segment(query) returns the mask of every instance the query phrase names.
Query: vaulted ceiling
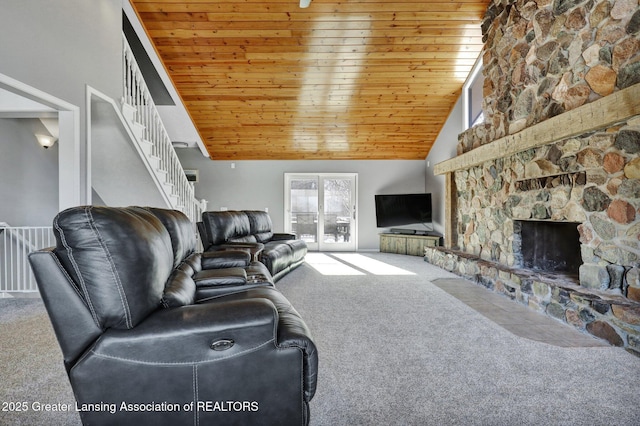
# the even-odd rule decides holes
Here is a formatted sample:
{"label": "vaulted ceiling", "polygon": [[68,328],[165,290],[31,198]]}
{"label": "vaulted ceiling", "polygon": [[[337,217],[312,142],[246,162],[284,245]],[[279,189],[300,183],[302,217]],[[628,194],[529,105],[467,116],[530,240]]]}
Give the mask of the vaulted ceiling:
{"label": "vaulted ceiling", "polygon": [[480,25],[489,0],[438,1],[422,0],[383,1],[379,0],[352,1],[313,0],[308,8],[300,8],[297,0],[239,0],[217,1],[195,0],[131,0],[187,108],[213,160],[274,159],[424,159],[458,98],[464,81],[482,48]]}

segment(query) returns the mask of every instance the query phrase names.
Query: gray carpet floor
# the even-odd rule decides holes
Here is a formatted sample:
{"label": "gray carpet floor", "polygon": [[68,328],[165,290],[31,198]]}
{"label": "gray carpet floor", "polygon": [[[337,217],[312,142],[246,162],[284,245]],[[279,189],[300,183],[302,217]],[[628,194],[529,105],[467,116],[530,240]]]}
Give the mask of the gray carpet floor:
{"label": "gray carpet floor", "polygon": [[454,276],[415,257],[381,253],[361,254],[399,267],[416,275],[323,275],[307,264],[285,277],[277,285],[308,322],[318,346],[320,358],[318,392],[311,405],[312,425],[640,425],[640,359],[619,348],[609,347],[563,348],[516,336],[434,285],[430,281]]}
{"label": "gray carpet floor", "polygon": [[[309,261],[279,281],[277,287],[287,296],[309,325],[319,350],[320,364],[317,394],[311,403],[311,426],[374,425],[640,425],[640,359],[617,347],[561,347],[525,338],[512,333],[437,286],[432,281],[454,276],[415,257],[380,253],[362,253],[355,256],[310,256]],[[67,381],[57,343],[41,302],[33,299],[0,299],[0,402],[24,402],[72,403],[73,397]],[[77,425],[80,418],[74,413],[0,411],[0,425]],[[370,271],[385,264],[401,269]],[[361,264],[373,260],[373,265]]]}

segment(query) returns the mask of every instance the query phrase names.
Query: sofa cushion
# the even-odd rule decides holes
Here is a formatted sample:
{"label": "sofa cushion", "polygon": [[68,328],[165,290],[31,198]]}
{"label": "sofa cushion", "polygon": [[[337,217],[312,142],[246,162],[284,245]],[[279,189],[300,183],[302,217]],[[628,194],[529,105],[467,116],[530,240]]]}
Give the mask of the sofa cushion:
{"label": "sofa cushion", "polygon": [[173,266],[176,267],[188,256],[195,251],[196,245],[196,231],[192,223],[186,215],[180,211],[165,209],[148,207],[147,209],[159,219],[168,231],[171,238],[174,256]]}
{"label": "sofa cushion", "polygon": [[244,243],[251,244],[259,244],[256,239],[255,236],[251,235],[246,235],[242,236],[237,236],[229,239],[226,243],[227,244],[240,244]]}
{"label": "sofa cushion", "polygon": [[193,304],[195,296],[196,286],[194,281],[190,274],[181,269],[177,269],[172,272],[167,282],[161,302],[162,306],[167,308],[183,306]]}
{"label": "sofa cushion", "polygon": [[272,221],[270,217],[267,212],[261,211],[245,211],[249,221],[250,227],[250,232],[256,239],[256,241],[263,243],[269,241],[273,236],[272,225]]}
{"label": "sofa cushion", "polygon": [[129,329],[134,327],[159,306],[167,280],[172,270],[174,255],[169,233],[157,217],[142,207],[117,208],[90,206],[69,208],[59,213],[54,220],[53,227],[56,238],[56,253],[76,284],[96,324],[103,329],[111,328]]}
{"label": "sofa cushion", "polygon": [[209,243],[213,245],[218,245],[230,241],[238,241],[250,236],[250,227],[248,217],[243,212],[235,211],[212,211],[202,213],[202,219]]}

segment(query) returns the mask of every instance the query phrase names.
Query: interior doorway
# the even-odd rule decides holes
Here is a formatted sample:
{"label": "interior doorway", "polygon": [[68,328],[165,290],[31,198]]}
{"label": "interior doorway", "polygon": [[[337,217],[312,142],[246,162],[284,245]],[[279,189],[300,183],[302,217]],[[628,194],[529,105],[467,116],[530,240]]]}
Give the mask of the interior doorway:
{"label": "interior doorway", "polygon": [[86,183],[86,176],[83,172],[82,167],[87,162],[81,157],[80,140],[80,108],[33,87],[0,73],[0,116],[14,118],[24,118],[53,119],[56,123],[55,129],[56,135],[49,135],[57,138],[58,162],[58,209],[62,210],[69,207],[85,204],[89,198],[87,192],[89,187]]}
{"label": "interior doorway", "polygon": [[317,173],[305,173],[301,174],[285,173],[285,228],[287,232],[295,233],[297,237],[306,241],[309,249],[313,251],[355,251],[357,247],[357,173],[335,173],[331,174]]}

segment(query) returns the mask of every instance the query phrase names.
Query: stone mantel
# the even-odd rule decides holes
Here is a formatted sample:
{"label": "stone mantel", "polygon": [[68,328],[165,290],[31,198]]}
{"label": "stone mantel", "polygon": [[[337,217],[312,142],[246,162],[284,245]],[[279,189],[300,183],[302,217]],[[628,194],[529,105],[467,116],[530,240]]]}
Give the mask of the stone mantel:
{"label": "stone mantel", "polygon": [[595,101],[546,120],[512,135],[509,135],[440,163],[434,165],[434,174],[440,175],[472,167],[487,161],[498,159],[537,147],[553,143],[568,138],[604,128],[613,124],[623,121],[640,114],[640,83]]}

